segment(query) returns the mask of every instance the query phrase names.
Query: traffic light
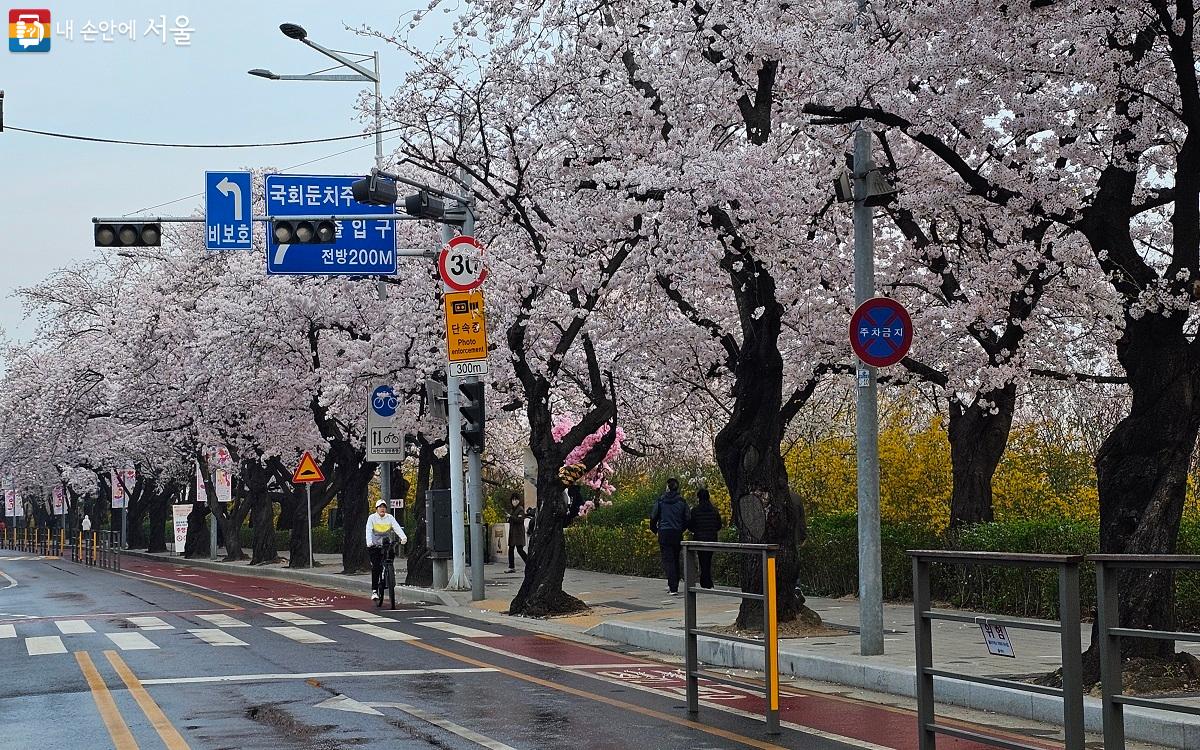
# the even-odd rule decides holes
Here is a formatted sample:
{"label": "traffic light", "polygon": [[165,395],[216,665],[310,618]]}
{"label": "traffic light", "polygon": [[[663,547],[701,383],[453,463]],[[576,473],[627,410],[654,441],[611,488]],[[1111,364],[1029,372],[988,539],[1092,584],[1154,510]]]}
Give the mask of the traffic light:
{"label": "traffic light", "polygon": [[405,197],[405,213],[418,218],[441,221],[445,212],[445,205],[442,199],[435,197],[429,193],[423,191],[416,194]]}
{"label": "traffic light", "polygon": [[393,205],[397,202],[398,194],[396,183],[378,175],[374,174],[351,184],[353,199],[359,203],[373,205]]}
{"label": "traffic light", "polygon": [[94,239],[96,247],[132,247],[161,246],[161,225],[157,223],[133,223],[129,224],[94,224]]}
{"label": "traffic light", "polygon": [[334,242],[336,238],[336,228],[333,221],[327,220],[315,221],[300,221],[276,220],[272,223],[272,230],[275,241],[280,244],[304,244],[319,243],[326,244]]}
{"label": "traffic light", "polygon": [[461,434],[467,445],[481,453],[484,448],[485,409],[484,394],[484,383],[481,381],[460,383],[460,413],[462,417]]}

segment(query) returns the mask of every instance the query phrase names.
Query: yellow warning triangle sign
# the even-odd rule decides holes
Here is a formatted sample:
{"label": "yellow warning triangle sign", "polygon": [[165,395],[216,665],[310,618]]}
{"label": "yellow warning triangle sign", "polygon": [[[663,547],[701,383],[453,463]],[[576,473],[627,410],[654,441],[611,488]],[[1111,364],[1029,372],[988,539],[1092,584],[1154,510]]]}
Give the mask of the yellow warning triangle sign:
{"label": "yellow warning triangle sign", "polygon": [[293,483],[306,483],[321,482],[326,479],[309,452],[305,452],[291,479]]}

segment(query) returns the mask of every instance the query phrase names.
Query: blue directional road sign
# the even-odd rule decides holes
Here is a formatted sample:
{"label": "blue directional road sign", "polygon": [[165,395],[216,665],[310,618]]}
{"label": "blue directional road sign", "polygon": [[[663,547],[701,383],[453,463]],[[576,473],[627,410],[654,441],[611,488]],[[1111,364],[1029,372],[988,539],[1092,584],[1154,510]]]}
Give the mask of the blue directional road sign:
{"label": "blue directional road sign", "polygon": [[[335,242],[330,243],[278,244],[269,228],[267,232],[267,274],[331,275],[391,275],[396,273],[396,241],[393,220],[354,220],[336,222]],[[352,198],[351,184],[362,177],[350,176],[272,174],[265,177],[266,213],[273,218],[284,219],[290,216],[303,216],[373,214],[391,214],[395,207],[361,204]]]}
{"label": "blue directional road sign", "polygon": [[216,172],[208,171],[205,178],[206,218],[206,248],[210,250],[252,250],[251,174],[247,172]]}

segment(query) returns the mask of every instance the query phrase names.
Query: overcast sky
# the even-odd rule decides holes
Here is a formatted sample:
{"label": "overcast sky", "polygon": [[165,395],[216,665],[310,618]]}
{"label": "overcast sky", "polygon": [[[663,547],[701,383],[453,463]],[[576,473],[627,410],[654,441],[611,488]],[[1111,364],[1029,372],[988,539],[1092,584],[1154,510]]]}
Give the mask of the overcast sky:
{"label": "overcast sky", "polygon": [[[195,143],[253,143],[346,135],[363,129],[352,108],[363,86],[357,83],[271,81],[246,75],[247,69],[266,68],[284,74],[310,73],[334,62],[280,33],[277,26],[284,21],[304,25],[312,40],[337,50],[380,52],[385,95],[397,86],[410,61],[393,49],[345,29],[365,24],[389,33],[414,9],[427,7],[428,2],[191,2],[187,0],[125,1],[51,2],[52,24],[62,33],[71,22],[73,39],[56,32],[47,54],[0,52],[0,89],[5,90],[4,121],[9,126],[119,139]],[[37,282],[54,270],[93,255],[91,217],[124,215],[181,198],[153,210],[155,214],[191,214],[200,204],[205,171],[267,166],[285,168],[359,146],[349,153],[304,166],[298,173],[363,174],[373,165],[373,139],[264,149],[200,150],[150,148],[66,141],[5,130],[0,138],[0,326],[11,338],[27,340],[34,332],[11,293],[19,287]],[[103,22],[135,22],[136,38],[113,34],[113,41],[85,41],[81,33],[88,21],[97,27]],[[430,48],[450,28],[450,18],[439,12],[424,23]],[[177,46],[170,28],[182,14],[193,29],[189,46]],[[167,16],[167,41],[146,34],[149,19]]]}

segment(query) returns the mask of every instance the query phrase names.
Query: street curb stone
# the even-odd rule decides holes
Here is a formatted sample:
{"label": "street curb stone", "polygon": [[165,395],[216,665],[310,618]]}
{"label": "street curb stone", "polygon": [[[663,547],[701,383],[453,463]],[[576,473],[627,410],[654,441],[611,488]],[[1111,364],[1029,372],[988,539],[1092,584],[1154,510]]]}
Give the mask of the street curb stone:
{"label": "street curb stone", "polygon": [[[915,674],[909,670],[799,652],[784,645],[779,650],[780,673],[798,677],[915,698]],[[1061,700],[1052,697],[1012,689],[934,677],[936,702],[977,710],[989,711],[1062,726]],[[1185,750],[1200,748],[1200,722],[1181,714],[1168,714],[1127,706],[1124,711],[1124,725],[1127,738]],[[606,621],[586,631],[590,635],[652,651],[682,656],[684,649],[683,631],[619,621]],[[762,671],[765,665],[762,647],[701,637],[697,639],[699,660],[710,665]],[[1096,733],[1102,732],[1101,704],[1098,699],[1085,696],[1084,714],[1085,730]]]}

